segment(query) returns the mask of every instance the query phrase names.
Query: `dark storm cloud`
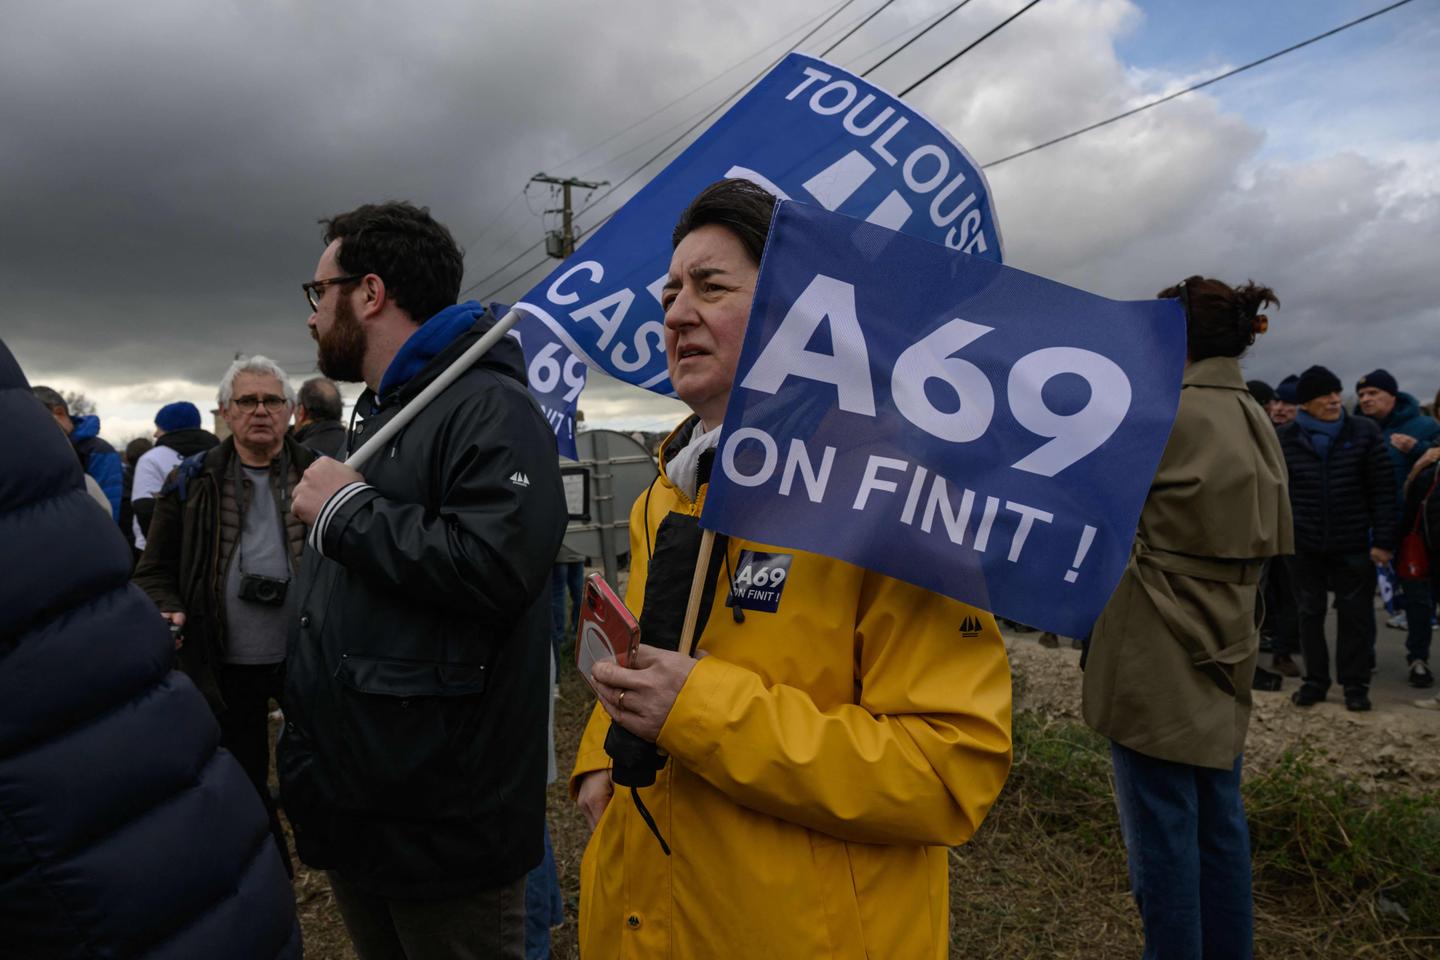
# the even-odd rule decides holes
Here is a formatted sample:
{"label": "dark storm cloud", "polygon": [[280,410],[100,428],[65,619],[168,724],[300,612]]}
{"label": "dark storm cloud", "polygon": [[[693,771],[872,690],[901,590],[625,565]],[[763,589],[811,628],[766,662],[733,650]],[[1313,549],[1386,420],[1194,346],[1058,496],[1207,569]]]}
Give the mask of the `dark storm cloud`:
{"label": "dark storm cloud", "polygon": [[[0,41],[0,179],[5,199],[0,244],[1,333],[28,370],[116,391],[161,380],[214,384],[235,351],[267,353],[299,375],[314,359],[298,283],[310,277],[322,247],[316,219],[374,199],[403,198],[429,205],[468,248],[466,285],[481,279],[543,236],[538,212],[554,204],[541,188],[522,201],[518,191],[537,170],[617,181],[672,138],[665,128],[695,116],[761,67],[839,0],[813,0],[782,13],[764,0],[735,0],[721,16],[701,3],[386,3],[103,4],[56,2],[9,9]],[[1333,58],[1321,45],[1283,64],[1285,84],[1263,69],[991,172],[1010,263],[1106,295],[1139,299],[1191,271],[1273,284],[1286,302],[1249,366],[1269,379],[1317,361],[1356,373],[1384,364],[1421,394],[1438,378],[1432,257],[1440,238],[1435,92],[1429,60],[1438,19],[1417,13],[1402,25],[1371,28],[1357,54]],[[910,97],[984,162],[1193,82],[1200,76],[1131,70],[1115,53],[1115,38],[1142,25],[1146,14],[1127,0],[1056,0],[1039,6]],[[1019,8],[1019,0],[977,0],[873,78],[899,90],[943,56]],[[876,62],[875,45],[951,6],[947,0],[906,0],[891,7],[831,58],[846,66]],[[598,377],[582,402],[596,419],[674,415],[638,391]],[[803,49],[817,53],[875,3],[856,2]],[[696,97],[657,114],[673,98],[759,50]],[[1301,136],[1271,132],[1299,112],[1327,119]],[[566,166],[565,160],[641,118],[645,124]],[[472,292],[479,296],[541,257],[536,252]],[[579,218],[591,229],[614,201]],[[1243,116],[1224,106],[1231,94],[1247,105]],[[140,423],[151,411],[137,405],[124,415]],[[520,282],[498,292],[505,299],[525,292]]]}
{"label": "dark storm cloud", "polygon": [[[392,4],[270,4],[31,4],[9,9],[0,50],[0,180],[7,195],[0,235],[0,288],[8,292],[3,334],[29,368],[66,371],[107,383],[163,377],[212,382],[233,351],[264,352],[292,366],[313,356],[299,284],[310,277],[322,246],[317,218],[372,200],[401,197],[428,205],[464,245],[482,233],[486,218],[550,161],[561,160],[666,101],[675,85],[689,86],[758,41],[743,24],[713,25],[702,35],[703,12],[636,3],[608,4],[602,16],[588,6],[553,4],[424,4],[404,12]],[[541,237],[541,223],[533,218],[514,236],[514,250]],[[717,44],[655,42],[670,31]],[[468,268],[487,273],[495,260]]]}

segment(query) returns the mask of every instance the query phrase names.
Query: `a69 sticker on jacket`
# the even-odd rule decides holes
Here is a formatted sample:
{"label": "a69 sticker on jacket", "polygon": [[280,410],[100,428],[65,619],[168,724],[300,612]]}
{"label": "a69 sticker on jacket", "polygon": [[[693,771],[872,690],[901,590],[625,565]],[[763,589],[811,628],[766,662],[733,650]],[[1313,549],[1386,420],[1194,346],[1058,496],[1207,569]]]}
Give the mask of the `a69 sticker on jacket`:
{"label": "a69 sticker on jacket", "polygon": [[741,552],[725,606],[747,610],[772,613],[777,612],[793,558],[792,554],[772,553],[747,550]]}

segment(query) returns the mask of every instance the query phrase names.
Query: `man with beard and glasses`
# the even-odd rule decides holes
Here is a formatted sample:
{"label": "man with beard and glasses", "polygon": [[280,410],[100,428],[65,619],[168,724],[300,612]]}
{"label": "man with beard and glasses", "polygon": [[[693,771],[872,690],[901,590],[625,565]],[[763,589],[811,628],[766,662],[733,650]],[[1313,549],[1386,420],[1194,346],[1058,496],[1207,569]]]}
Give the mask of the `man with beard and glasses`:
{"label": "man with beard and glasses", "polygon": [[[303,862],[326,870],[359,957],[523,957],[525,875],[542,860],[550,670],[548,578],[567,520],[553,432],[526,388],[523,356],[516,340],[505,336],[357,470],[329,458],[318,458],[295,491],[294,514],[313,526],[298,584],[300,598],[284,700],[286,720],[277,761],[284,802]],[[449,231],[420,207],[394,202],[363,207],[324,221],[326,247],[305,289],[321,372],[334,380],[365,383],[349,446],[357,450],[496,322],[478,302],[456,304],[464,263]]]}

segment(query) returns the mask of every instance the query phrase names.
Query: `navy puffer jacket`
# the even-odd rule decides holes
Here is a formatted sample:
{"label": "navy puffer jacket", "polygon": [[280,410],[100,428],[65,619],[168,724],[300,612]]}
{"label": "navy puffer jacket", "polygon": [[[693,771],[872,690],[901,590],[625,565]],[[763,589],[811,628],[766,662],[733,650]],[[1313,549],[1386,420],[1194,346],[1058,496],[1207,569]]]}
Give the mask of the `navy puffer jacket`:
{"label": "navy puffer jacket", "polygon": [[1365,553],[1373,546],[1393,551],[1396,546],[1396,491],[1388,448],[1377,425],[1367,418],[1348,415],[1326,458],[1322,458],[1298,420],[1280,427],[1278,434],[1289,472],[1289,489],[1293,511],[1296,552],[1308,553]]}
{"label": "navy puffer jacket", "polygon": [[9,958],[146,958],[150,960],[266,960],[301,956],[292,890],[270,837],[265,812],[237,762],[218,748],[218,727],[203,698],[187,678],[171,669],[173,643],[151,600],[129,582],[130,552],[112,520],[87,494],[80,465],[62,433],[33,395],[10,351],[0,342],[0,448],[11,452],[0,469],[0,742],[0,955]]}

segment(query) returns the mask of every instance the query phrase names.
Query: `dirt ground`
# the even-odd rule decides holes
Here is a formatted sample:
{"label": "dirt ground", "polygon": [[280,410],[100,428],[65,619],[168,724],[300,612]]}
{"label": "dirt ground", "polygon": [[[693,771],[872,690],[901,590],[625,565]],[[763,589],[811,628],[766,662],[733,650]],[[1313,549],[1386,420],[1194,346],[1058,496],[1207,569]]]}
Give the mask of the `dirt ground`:
{"label": "dirt ground", "polygon": [[[1416,691],[1405,682],[1404,634],[1382,626],[1377,639],[1377,672],[1372,679],[1371,697],[1374,708],[1370,713],[1348,713],[1334,688],[1328,701],[1302,710],[1288,699],[1300,682],[1287,677],[1280,692],[1257,692],[1246,749],[1247,769],[1265,769],[1284,751],[1306,745],[1317,748],[1336,771],[1368,788],[1392,783],[1440,790],[1440,711],[1417,709],[1412,701],[1436,691]],[[1061,649],[1046,649],[1037,643],[1038,634],[1005,634],[1013,671],[1023,677],[1017,709],[1042,709],[1058,715],[1080,718],[1080,688],[1079,653],[1063,641]]]}
{"label": "dirt ground", "polygon": [[[1286,750],[1307,745],[1319,751],[1336,771],[1369,790],[1405,787],[1429,790],[1440,788],[1440,711],[1421,711],[1410,703],[1421,694],[1404,684],[1403,634],[1381,626],[1378,647],[1379,669],[1371,691],[1375,709],[1367,714],[1349,714],[1336,699],[1302,711],[1288,700],[1299,681],[1287,678],[1282,692],[1258,694],[1247,749],[1247,770],[1264,770]],[[1019,696],[1016,709],[1042,710],[1054,716],[1080,718],[1079,651],[1040,647],[1037,634],[1005,634]],[[562,781],[550,787],[548,818],[566,910],[566,922],[552,931],[552,957],[558,960],[577,958],[578,873],[588,832]],[[324,875],[297,865],[295,892],[309,960],[355,960]],[[1065,878],[1073,897],[1084,884],[1103,889],[1108,909],[1095,919],[1096,957],[1123,954],[1097,947],[1104,942],[1128,955],[1138,955],[1136,920],[1123,877],[1123,864],[1095,864],[1091,875]],[[556,723],[557,752],[562,778],[569,769],[594,696],[571,669],[562,676]],[[1274,904],[1257,904],[1257,922],[1263,924]],[[1022,896],[1015,902],[1018,910],[1036,898]],[[1299,953],[1264,951],[1267,955],[1305,955],[1303,948]]]}

